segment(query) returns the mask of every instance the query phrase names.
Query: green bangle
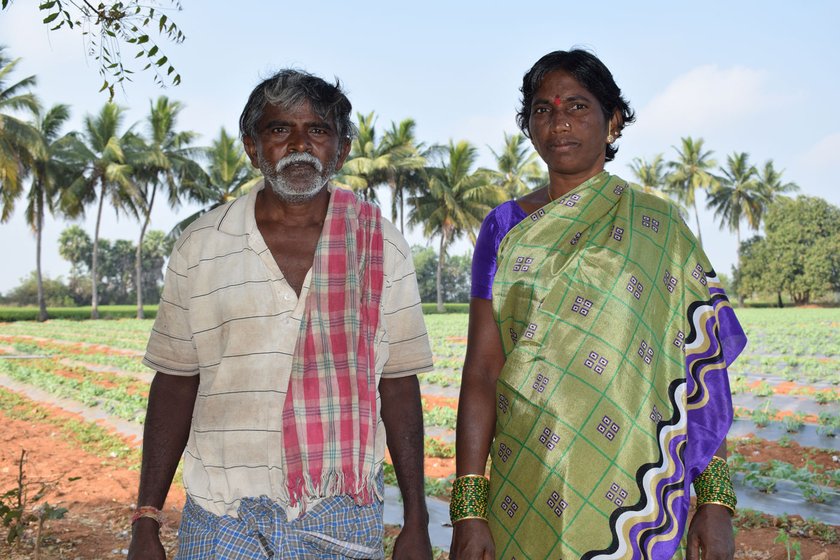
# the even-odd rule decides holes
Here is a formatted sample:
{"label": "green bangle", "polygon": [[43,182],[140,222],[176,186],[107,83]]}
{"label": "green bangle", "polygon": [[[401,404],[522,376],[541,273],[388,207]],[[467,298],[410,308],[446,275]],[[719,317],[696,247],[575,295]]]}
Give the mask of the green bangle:
{"label": "green bangle", "polygon": [[731,480],[727,462],[719,457],[713,456],[707,467],[694,481],[694,486],[697,498],[697,507],[706,504],[715,504],[727,507],[734,515],[737,500]]}
{"label": "green bangle", "polygon": [[466,519],[480,519],[487,520],[487,512],[489,492],[489,482],[487,478],[481,475],[470,474],[456,478],[453,484],[450,505],[450,517],[452,525]]}

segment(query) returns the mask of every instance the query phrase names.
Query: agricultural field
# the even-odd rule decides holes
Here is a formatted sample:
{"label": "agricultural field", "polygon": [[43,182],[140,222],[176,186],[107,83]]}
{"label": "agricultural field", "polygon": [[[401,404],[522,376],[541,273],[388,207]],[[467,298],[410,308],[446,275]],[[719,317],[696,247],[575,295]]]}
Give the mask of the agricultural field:
{"label": "agricultural field", "polygon": [[[4,427],[0,449],[0,519],[5,519],[22,495],[25,514],[35,516],[14,546],[0,545],[0,558],[34,558],[37,544],[41,558],[123,558],[128,541],[128,517],[136,491],[145,403],[152,374],[140,362],[152,321],[129,320],[67,321],[0,323],[0,420]],[[739,559],[811,558],[823,552],[840,559],[840,348],[840,309],[744,309],[737,312],[751,342],[729,373],[737,419],[729,437],[730,465],[736,480],[740,510],[736,520]],[[446,500],[454,473],[454,434],[461,369],[466,348],[467,315],[452,313],[426,316],[436,364],[434,371],[420,375],[426,431],[426,491],[429,496]],[[172,550],[184,490],[176,483],[167,502],[170,523],[163,533],[165,544]],[[437,527],[438,538],[445,538],[447,528]],[[393,473],[389,468],[385,476],[393,483]],[[1,527],[3,540],[9,527]]]}

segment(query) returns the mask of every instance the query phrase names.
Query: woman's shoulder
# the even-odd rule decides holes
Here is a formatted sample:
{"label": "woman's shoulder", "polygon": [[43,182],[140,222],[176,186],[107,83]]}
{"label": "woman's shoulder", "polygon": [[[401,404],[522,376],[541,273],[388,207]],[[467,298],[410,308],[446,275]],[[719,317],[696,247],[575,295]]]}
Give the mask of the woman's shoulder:
{"label": "woman's shoulder", "polygon": [[526,213],[517,202],[516,200],[509,200],[492,209],[487,215],[484,220],[484,224],[496,226],[501,229],[514,225],[524,219]]}

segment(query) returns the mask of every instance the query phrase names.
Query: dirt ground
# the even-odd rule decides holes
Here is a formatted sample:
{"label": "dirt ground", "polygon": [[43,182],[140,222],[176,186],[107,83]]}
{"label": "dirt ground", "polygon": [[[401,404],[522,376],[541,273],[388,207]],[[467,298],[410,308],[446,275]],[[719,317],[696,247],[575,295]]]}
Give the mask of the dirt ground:
{"label": "dirt ground", "polygon": [[[139,471],[116,465],[113,460],[93,455],[56,436],[54,428],[47,424],[11,419],[0,411],[0,494],[17,486],[19,458],[22,450],[26,451],[25,477],[30,484],[30,500],[37,489],[37,481],[59,481],[40,501],[67,508],[68,512],[63,519],[47,521],[41,532],[39,558],[44,559],[104,559],[125,557],[129,540],[129,517],[134,505]],[[773,542],[779,532],[779,528],[771,527],[740,528],[737,533],[737,558],[757,560],[779,560],[790,558],[784,546]],[[790,537],[801,545],[801,559],[840,560],[840,544],[827,544],[807,536],[807,529]],[[751,460],[785,459],[795,464],[804,454],[795,444],[786,448],[762,442],[760,446],[744,446],[738,450]],[[1,536],[0,557],[14,560],[38,558],[35,553],[36,531],[33,523],[20,541],[11,547],[5,544],[5,530]],[[175,533],[184,496],[181,488],[172,488],[166,506],[168,522],[162,533],[164,542],[170,552],[174,549]],[[454,470],[454,461],[445,459],[428,459],[427,473],[443,477]],[[53,408],[49,414],[74,416]],[[817,462],[830,461],[830,457],[812,456]]]}

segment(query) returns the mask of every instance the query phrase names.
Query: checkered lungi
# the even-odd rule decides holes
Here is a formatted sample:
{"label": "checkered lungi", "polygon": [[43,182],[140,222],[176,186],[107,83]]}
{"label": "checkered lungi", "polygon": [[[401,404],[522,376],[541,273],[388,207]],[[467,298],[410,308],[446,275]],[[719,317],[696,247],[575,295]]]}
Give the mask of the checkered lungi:
{"label": "checkered lungi", "polygon": [[346,558],[379,560],[384,558],[383,545],[383,504],[376,499],[372,505],[356,506],[352,497],[342,496],[326,498],[305,514],[292,521],[287,521],[284,509],[266,496],[242,499],[238,511],[238,519],[230,516],[217,516],[202,509],[188,498],[183,511],[179,535],[179,548],[176,560],[237,560],[266,559],[337,560]]}

